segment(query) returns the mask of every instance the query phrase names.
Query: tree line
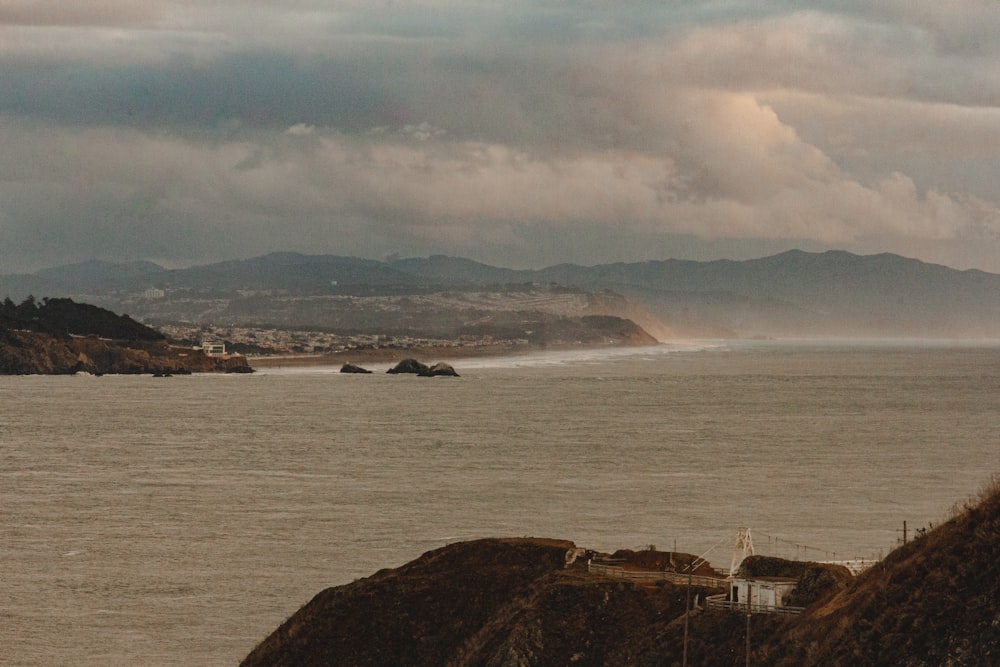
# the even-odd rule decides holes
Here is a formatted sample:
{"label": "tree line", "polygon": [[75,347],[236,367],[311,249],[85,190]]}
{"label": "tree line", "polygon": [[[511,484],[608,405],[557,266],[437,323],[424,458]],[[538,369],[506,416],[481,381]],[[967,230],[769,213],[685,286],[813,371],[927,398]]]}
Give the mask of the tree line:
{"label": "tree line", "polygon": [[119,315],[94,305],[76,302],[68,298],[44,298],[39,301],[33,295],[29,296],[19,304],[6,297],[0,306],[0,329],[23,329],[55,335],[95,336],[118,340],[135,340],[152,341],[166,339],[163,334],[134,320],[127,315]]}

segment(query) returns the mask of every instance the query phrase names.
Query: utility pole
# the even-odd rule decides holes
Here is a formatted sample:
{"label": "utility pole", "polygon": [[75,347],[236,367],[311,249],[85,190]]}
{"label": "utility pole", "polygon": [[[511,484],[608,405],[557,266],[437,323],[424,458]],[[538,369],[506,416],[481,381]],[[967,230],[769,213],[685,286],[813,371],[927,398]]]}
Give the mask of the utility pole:
{"label": "utility pole", "polygon": [[751,649],[750,630],[751,614],[749,590],[748,589],[747,603],[746,626],[746,638],[745,661],[746,667],[750,667],[750,653]]}
{"label": "utility pole", "polygon": [[686,589],[686,594],[683,641],[682,662],[682,667],[687,667],[688,630],[689,624],[690,604],[690,600],[692,580],[692,572],[694,561],[688,563],[688,583]]}

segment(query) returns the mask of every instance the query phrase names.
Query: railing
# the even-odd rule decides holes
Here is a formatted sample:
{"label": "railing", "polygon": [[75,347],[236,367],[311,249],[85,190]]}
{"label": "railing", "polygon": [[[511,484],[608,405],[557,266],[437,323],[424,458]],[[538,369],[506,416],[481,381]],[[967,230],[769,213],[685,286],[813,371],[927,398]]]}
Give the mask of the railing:
{"label": "railing", "polygon": [[856,559],[823,561],[822,562],[826,564],[841,565],[845,567],[850,571],[852,575],[856,576],[878,563],[878,559],[872,559],[854,558]]}
{"label": "railing", "polygon": [[[667,582],[677,585],[687,585],[711,588],[726,588],[730,582],[726,579],[664,571],[629,570],[617,565],[588,562],[588,572],[600,574],[609,578],[640,583],[652,583]],[[705,601],[707,608],[747,613],[749,606],[745,603],[728,601],[725,593],[705,597]],[[794,615],[802,613],[805,607],[751,604],[748,611],[752,614],[777,614]]]}
{"label": "railing", "polygon": [[781,606],[754,604],[749,605],[749,610],[747,604],[742,602],[733,602],[725,599],[726,594],[721,594],[706,597],[705,602],[707,607],[711,609],[726,610],[736,612],[748,612],[754,614],[777,614],[796,615],[802,613],[805,607],[787,606]]}
{"label": "railing", "polygon": [[724,588],[728,586],[728,581],[722,578],[691,575],[676,572],[660,571],[628,570],[620,566],[589,562],[588,571],[604,575],[610,578],[641,583],[652,583],[667,582],[677,585],[688,585],[712,588]]}

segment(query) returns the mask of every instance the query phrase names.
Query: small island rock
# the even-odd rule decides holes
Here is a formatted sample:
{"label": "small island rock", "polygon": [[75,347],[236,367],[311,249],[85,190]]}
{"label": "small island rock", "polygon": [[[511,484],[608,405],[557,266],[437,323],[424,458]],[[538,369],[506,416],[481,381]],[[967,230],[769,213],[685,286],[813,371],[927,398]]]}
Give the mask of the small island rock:
{"label": "small island rock", "polygon": [[344,363],[340,370],[340,373],[365,374],[370,374],[373,372],[369,370],[351,363]]}
{"label": "small island rock", "polygon": [[444,362],[439,362],[428,368],[426,372],[421,373],[422,376],[440,376],[459,377],[459,375],[451,365]]}
{"label": "small island rock", "polygon": [[388,370],[387,373],[392,374],[405,374],[403,373],[423,375],[427,373],[430,369],[428,366],[414,359],[410,358],[401,361],[393,367]]}

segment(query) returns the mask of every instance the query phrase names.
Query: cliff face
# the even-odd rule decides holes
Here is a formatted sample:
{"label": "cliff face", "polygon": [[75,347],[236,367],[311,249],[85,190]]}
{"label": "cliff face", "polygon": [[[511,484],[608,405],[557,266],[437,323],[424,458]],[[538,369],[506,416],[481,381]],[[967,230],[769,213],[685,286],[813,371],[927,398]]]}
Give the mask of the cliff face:
{"label": "cliff face", "polygon": [[[401,568],[381,571],[371,577],[322,592],[268,637],[245,660],[243,665],[482,665],[499,667],[537,665],[680,665],[684,649],[685,588],[667,583],[642,586],[589,573],[582,558],[566,567],[571,542],[533,539],[492,539],[451,545],[429,553]],[[977,503],[971,503],[951,521],[893,552],[882,562],[852,581],[835,567],[758,558],[746,565],[760,575],[799,576],[799,602],[808,606],[801,616],[756,614],[751,617],[750,663],[758,665],[872,665],[985,667],[1000,663],[1000,485],[998,481]],[[746,618],[742,613],[698,608],[689,616],[687,649],[689,665],[729,667],[746,663]],[[620,551],[613,556],[631,561],[625,568],[658,569],[687,561],[688,555]],[[713,590],[695,588],[690,592],[702,598]]]}
{"label": "cliff face", "polygon": [[222,359],[208,356],[198,350],[173,348],[164,341],[115,341],[89,337],[65,337],[44,333],[15,330],[0,330],[0,374],[14,375],[37,374],[70,374],[78,372],[101,374],[187,373],[198,372],[246,372],[250,370],[245,358]]}
{"label": "cliff face", "polygon": [[210,357],[198,350],[170,347],[161,333],[135,321],[126,315],[119,315],[89,304],[76,303],[69,299],[43,299],[40,303],[29,297],[18,306],[8,299],[0,304],[0,374],[69,374],[80,372],[99,374],[116,374],[216,372],[250,372],[250,368],[243,357],[224,358]]}

